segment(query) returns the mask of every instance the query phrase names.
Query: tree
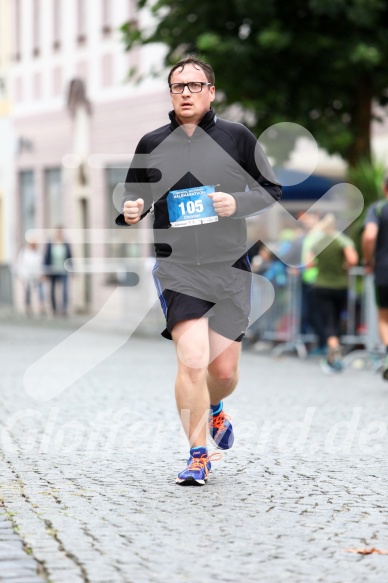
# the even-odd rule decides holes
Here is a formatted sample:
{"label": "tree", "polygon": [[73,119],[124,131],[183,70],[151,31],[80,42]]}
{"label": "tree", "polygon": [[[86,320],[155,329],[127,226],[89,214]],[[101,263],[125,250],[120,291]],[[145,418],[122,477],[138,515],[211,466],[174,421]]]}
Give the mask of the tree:
{"label": "tree", "polygon": [[268,0],[255,2],[251,0],[213,0],[209,3],[193,0],[143,0],[138,0],[138,8],[150,7],[158,22],[152,31],[140,30],[134,21],[126,23],[122,28],[128,50],[137,44],[164,42],[168,48],[166,64],[171,65],[186,53],[196,53],[212,64],[217,76],[217,88],[222,90],[224,97],[223,106],[238,104],[243,110],[252,114],[245,122],[257,135],[272,124],[286,121],[300,124],[311,132],[321,147],[332,153],[338,153],[353,166],[361,159],[370,159],[370,135],[373,102],[385,106],[388,102],[387,80],[388,44],[388,3],[382,0]]}

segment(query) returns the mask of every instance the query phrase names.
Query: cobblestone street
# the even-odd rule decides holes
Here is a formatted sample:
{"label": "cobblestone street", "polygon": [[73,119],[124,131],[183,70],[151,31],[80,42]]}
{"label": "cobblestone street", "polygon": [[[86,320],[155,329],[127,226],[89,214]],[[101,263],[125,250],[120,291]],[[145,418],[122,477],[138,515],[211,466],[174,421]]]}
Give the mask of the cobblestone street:
{"label": "cobblestone street", "polygon": [[[61,394],[47,401],[38,401],[24,391],[23,377],[28,367],[72,333],[71,324],[63,328],[3,322],[0,327],[1,468],[0,501],[0,580],[9,583],[158,583],[207,582],[380,583],[387,582],[388,555],[352,553],[348,550],[372,548],[388,552],[387,478],[387,431],[388,385],[373,371],[350,369],[337,376],[324,376],[316,360],[301,361],[292,355],[278,359],[251,351],[243,351],[239,387],[226,402],[226,411],[232,416],[236,435],[235,446],[213,465],[210,481],[204,488],[179,488],[174,477],[184,466],[188,450],[180,428],[174,400],[175,355],[172,344],[162,339],[133,338]],[[65,360],[58,365],[58,375],[74,364]],[[95,349],[94,341],[84,345],[84,356]],[[109,344],[111,333],[100,333]]]}

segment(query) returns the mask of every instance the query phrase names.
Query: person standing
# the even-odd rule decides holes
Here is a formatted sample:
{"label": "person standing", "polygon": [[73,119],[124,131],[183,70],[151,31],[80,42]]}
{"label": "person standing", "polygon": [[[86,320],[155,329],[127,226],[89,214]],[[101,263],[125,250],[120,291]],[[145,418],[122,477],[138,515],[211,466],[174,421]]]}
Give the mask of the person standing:
{"label": "person standing", "polygon": [[24,289],[25,310],[27,315],[33,314],[32,301],[32,296],[33,290],[36,290],[41,315],[45,315],[45,302],[43,284],[43,267],[42,254],[35,242],[27,242],[22,248],[18,254],[16,268],[16,273],[23,283]]}
{"label": "person standing", "polygon": [[227,449],[233,445],[234,436],[230,417],[224,412],[223,400],[234,391],[238,381],[241,341],[249,322],[251,274],[246,252],[246,217],[267,208],[280,198],[281,189],[255,137],[245,126],[218,118],[210,106],[215,98],[215,78],[212,66],[190,55],[178,62],[170,71],[168,81],[173,109],[169,114],[170,123],[147,134],[140,140],[126,180],[126,187],[122,211],[115,221],[119,226],[135,225],[152,209],[154,213],[154,231],[156,262],[153,273],[160,300],[166,319],[166,328],[161,335],[174,341],[178,362],[175,390],[177,408],[189,442],[190,452],[187,465],[175,481],[181,485],[205,485],[215,454],[209,455],[207,447],[207,428],[218,448]]}
{"label": "person standing", "polygon": [[[386,355],[383,363],[382,376],[384,380],[388,381],[388,200],[382,200],[372,204],[367,211],[362,238],[362,249],[365,267],[367,273],[374,273],[375,281],[376,300],[378,311],[378,323],[380,336],[386,351]],[[388,199],[388,176],[385,176],[382,187],[386,199]]]}
{"label": "person standing", "polygon": [[47,243],[44,258],[45,273],[50,283],[50,296],[53,315],[58,315],[56,292],[57,283],[60,283],[62,287],[62,306],[61,313],[66,317],[68,309],[68,272],[65,267],[64,263],[72,257],[71,250],[69,243],[65,241],[62,227],[57,227],[56,230],[54,240]]}
{"label": "person standing", "polygon": [[312,258],[318,270],[314,285],[315,297],[321,313],[328,352],[327,357],[320,362],[325,373],[336,373],[341,372],[343,368],[340,339],[341,333],[341,316],[347,306],[348,270],[358,264],[358,255],[352,240],[336,230],[335,215],[327,214],[317,226],[317,230],[321,231],[321,235],[312,248]]}
{"label": "person standing", "polygon": [[318,214],[314,213],[304,213],[299,219],[305,230],[305,234],[302,241],[301,256],[301,333],[304,334],[314,333],[316,337],[316,346],[309,351],[309,356],[317,356],[326,355],[327,351],[326,340],[322,316],[317,303],[314,283],[318,274],[318,267],[314,264],[306,266],[307,257],[311,256],[311,250],[322,234],[317,228],[320,219]]}

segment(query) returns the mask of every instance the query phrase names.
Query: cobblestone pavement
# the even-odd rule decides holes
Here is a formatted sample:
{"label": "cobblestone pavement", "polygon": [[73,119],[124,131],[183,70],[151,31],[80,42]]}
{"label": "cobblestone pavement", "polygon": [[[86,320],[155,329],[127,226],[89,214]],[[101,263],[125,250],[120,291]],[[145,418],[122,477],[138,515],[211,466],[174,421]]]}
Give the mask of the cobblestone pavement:
{"label": "cobblestone pavement", "polygon": [[[215,464],[206,488],[182,488],[175,485],[175,474],[183,468],[188,450],[179,428],[173,394],[175,359],[172,344],[162,339],[134,338],[56,398],[38,402],[23,390],[23,376],[26,368],[71,333],[70,329],[2,324],[0,330],[0,412],[2,448],[0,458],[0,580],[12,583],[78,583],[227,582],[358,583],[387,581],[388,556],[352,554],[349,549],[375,548],[388,551],[387,486],[387,430],[388,386],[376,373],[351,369],[336,377],[323,376],[316,361],[301,361],[292,356],[276,359],[252,352],[243,352],[239,389],[227,401],[226,410],[233,416],[236,432],[236,445]],[[64,360],[58,363],[57,376],[75,364]],[[84,354],[95,349],[94,341],[84,346]],[[104,341],[110,343],[109,333],[104,334]]]}

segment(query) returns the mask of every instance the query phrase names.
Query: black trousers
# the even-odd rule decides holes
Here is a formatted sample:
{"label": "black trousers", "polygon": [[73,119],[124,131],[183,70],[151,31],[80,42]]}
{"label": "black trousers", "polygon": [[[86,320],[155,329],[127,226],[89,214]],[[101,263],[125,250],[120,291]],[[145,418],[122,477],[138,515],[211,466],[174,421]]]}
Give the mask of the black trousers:
{"label": "black trousers", "polygon": [[341,333],[341,314],[346,309],[347,301],[347,289],[337,289],[316,287],[314,291],[315,291],[316,304],[322,316],[324,331],[326,339],[333,336],[340,337]]}

